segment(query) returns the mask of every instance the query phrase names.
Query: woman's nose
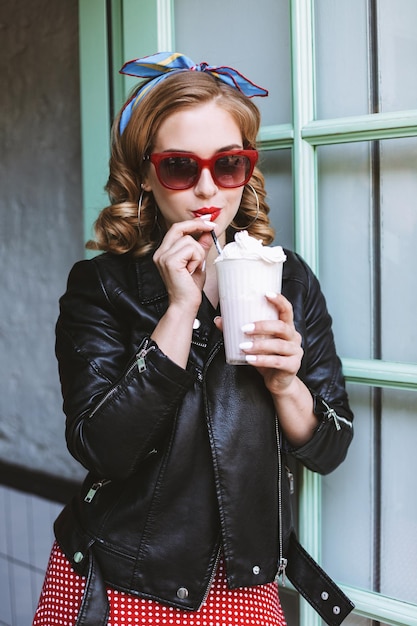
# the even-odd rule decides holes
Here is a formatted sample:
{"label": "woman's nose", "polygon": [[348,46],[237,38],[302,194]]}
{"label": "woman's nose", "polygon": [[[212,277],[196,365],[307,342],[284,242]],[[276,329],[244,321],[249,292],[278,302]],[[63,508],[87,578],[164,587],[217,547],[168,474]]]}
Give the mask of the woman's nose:
{"label": "woman's nose", "polygon": [[196,195],[203,197],[211,197],[219,190],[210,172],[209,168],[203,167],[201,171],[200,176],[194,188]]}

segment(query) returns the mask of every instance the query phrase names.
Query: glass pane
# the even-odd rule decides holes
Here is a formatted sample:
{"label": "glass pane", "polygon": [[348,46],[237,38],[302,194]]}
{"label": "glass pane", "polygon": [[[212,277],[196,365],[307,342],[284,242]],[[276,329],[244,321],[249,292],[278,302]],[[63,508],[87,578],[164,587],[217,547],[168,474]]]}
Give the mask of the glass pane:
{"label": "glass pane", "polygon": [[414,451],[417,438],[417,422],[415,418],[416,392],[384,389],[382,393],[382,417],[378,418],[378,403],[372,404],[373,393],[365,387],[349,385],[348,389],[355,416],[355,436],[346,460],[335,472],[323,478],[322,484],[323,502],[323,561],[325,569],[334,578],[346,584],[381,593],[402,601],[417,603],[417,588],[415,584],[415,564],[417,560],[417,500],[409,495],[415,493],[414,478],[417,473],[417,456]]}
{"label": "glass pane", "polygon": [[[322,119],[364,114],[368,114],[368,72],[367,27],[367,2],[359,0],[314,0],[315,22],[316,83],[317,111],[317,117]],[[391,9],[396,10],[396,2]]]}
{"label": "glass pane", "polygon": [[288,248],[293,249],[294,243],[293,195],[291,153],[290,149],[262,152],[260,156],[260,168],[265,177],[265,183],[267,194],[267,199],[270,209],[270,218],[275,230],[275,245],[281,245]]}
{"label": "glass pane", "polygon": [[371,299],[370,276],[370,194],[369,171],[369,146],[365,143],[360,143],[328,146],[318,148],[319,253],[320,279],[334,323],[334,330],[339,353],[344,357],[359,358],[371,358]]}
{"label": "glass pane", "polygon": [[417,362],[417,327],[416,320],[417,300],[417,285],[415,274],[417,267],[417,209],[416,205],[417,189],[417,138],[381,141],[381,192],[382,214],[382,269],[381,273],[382,321],[382,355],[385,360]]}
{"label": "glass pane", "polygon": [[395,111],[416,108],[417,96],[417,82],[415,78],[415,69],[417,65],[417,2],[413,0],[378,0],[377,6],[378,16],[378,23],[380,83],[380,102],[382,111]]}
{"label": "glass pane", "polygon": [[417,439],[416,396],[415,392],[384,390],[384,399],[381,430],[381,458],[382,462],[381,477],[382,491],[381,502],[381,573],[380,578],[381,592],[404,601],[417,603],[416,567],[417,557],[417,501],[415,497],[415,477],[417,473],[417,457],[415,449]]}
{"label": "glass pane", "polygon": [[346,459],[340,467],[322,480],[323,510],[322,536],[323,540],[322,552],[324,568],[331,577],[346,584],[372,590],[372,550],[373,540],[372,507],[373,502],[372,489],[373,461],[370,447],[373,436],[372,413],[372,400],[370,390],[365,387],[349,385],[348,391],[355,416],[354,424],[355,435]]}
{"label": "glass pane", "polygon": [[261,110],[264,126],[291,122],[290,38],[289,0],[266,0],[254,9],[253,0],[211,0],[209,7],[193,0],[174,0],[176,49],[197,62],[205,61],[213,65],[229,65],[236,68],[257,84],[269,90],[269,98],[258,98],[254,100]]}

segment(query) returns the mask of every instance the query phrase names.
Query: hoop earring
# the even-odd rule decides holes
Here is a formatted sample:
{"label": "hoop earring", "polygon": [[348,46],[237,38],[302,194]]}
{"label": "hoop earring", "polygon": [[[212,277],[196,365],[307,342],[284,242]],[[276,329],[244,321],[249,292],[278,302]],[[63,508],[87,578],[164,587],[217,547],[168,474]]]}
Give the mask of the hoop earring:
{"label": "hoop earring", "polygon": [[[140,219],[143,200],[144,195],[145,191],[142,186],[138,202],[137,219],[137,226],[139,231],[141,230]],[[158,220],[158,207],[156,207],[154,219],[154,223],[152,229],[156,227],[160,228]]]}
{"label": "hoop earring", "polygon": [[254,188],[251,184],[247,183],[246,187],[247,185],[255,196],[257,211],[255,216],[246,226],[242,227],[237,226],[232,223],[232,227],[236,230],[245,230],[252,226],[258,218],[260,210],[260,206],[258,194]]}
{"label": "hoop earring", "polygon": [[142,187],[138,202],[137,221],[137,225],[139,231],[141,229],[140,222],[141,211],[144,193],[145,193],[143,188]]}

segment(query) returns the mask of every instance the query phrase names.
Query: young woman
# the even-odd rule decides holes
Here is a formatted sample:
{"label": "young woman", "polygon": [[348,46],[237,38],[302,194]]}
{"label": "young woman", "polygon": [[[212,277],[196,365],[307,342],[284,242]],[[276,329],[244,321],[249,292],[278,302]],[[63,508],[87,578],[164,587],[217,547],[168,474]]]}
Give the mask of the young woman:
{"label": "young woman", "polygon": [[[137,88],[114,123],[108,190],[111,203],[98,217],[94,247],[106,253],[74,265],[61,303],[56,346],[67,422],[66,435],[70,452],[89,472],[79,495],[64,509],[55,524],[55,541],[34,625],[176,624],[199,625],[230,624],[285,625],[278,595],[276,576],[287,572],[296,581],[301,548],[295,541],[291,519],[290,496],[283,455],[290,454],[314,471],[329,473],[343,461],[352,437],[352,418],[331,330],[331,322],[318,282],[302,258],[287,250],[282,293],[266,295],[279,314],[279,321],[252,320],[243,346],[248,366],[232,366],[225,362],[214,260],[213,230],[223,245],[241,228],[268,244],[273,240],[262,176],[257,167],[256,139],[260,122],[259,112],[248,96],[267,94],[231,68],[196,66],[182,54],[162,53],[126,64],[123,71],[151,79]],[[327,603],[335,620],[343,618],[351,608],[336,600]],[[309,596],[309,566],[301,574],[300,591]],[[337,592],[322,572],[326,596]],[[316,608],[323,599],[313,597]]]}

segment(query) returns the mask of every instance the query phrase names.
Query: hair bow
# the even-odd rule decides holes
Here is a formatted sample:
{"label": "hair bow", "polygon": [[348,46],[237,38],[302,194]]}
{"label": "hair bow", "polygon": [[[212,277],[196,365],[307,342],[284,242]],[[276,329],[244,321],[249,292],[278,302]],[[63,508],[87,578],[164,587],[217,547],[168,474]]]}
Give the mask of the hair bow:
{"label": "hair bow", "polygon": [[258,86],[231,67],[225,66],[211,66],[204,62],[197,64],[183,54],[171,52],[160,52],[155,54],[127,62],[121,68],[120,73],[132,76],[151,79],[127,102],[123,110],[120,121],[120,135],[124,131],[134,109],[147,92],[172,73],[184,71],[191,71],[208,72],[220,80],[240,91],[248,97],[268,95],[268,91]]}

